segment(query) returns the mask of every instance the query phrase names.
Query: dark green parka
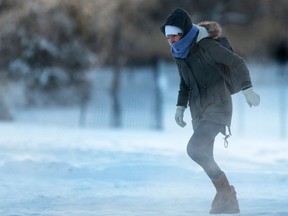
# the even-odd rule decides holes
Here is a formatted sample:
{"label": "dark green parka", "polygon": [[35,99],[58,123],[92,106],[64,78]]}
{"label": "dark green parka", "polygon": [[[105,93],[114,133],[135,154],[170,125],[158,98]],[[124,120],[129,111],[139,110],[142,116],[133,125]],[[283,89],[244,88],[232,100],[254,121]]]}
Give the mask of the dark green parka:
{"label": "dark green parka", "polygon": [[[193,128],[196,129],[203,120],[206,120],[222,124],[230,128],[232,115],[232,100],[231,95],[224,79],[219,71],[205,60],[205,56],[209,56],[211,58],[218,64],[223,64],[228,66],[231,70],[238,74],[242,74],[239,77],[239,81],[243,90],[252,86],[248,69],[244,60],[239,56],[223,46],[218,42],[213,39],[221,36],[221,28],[219,24],[215,22],[204,22],[197,25],[199,30],[197,39],[191,49],[189,55],[185,58],[175,58],[178,68],[180,77],[180,81],[177,105],[187,107],[188,104],[191,112]],[[165,34],[164,29],[165,25],[173,25],[182,29],[186,26],[181,26],[181,22],[174,16],[180,13],[181,19],[186,19],[185,25],[191,20],[190,16],[185,12],[183,15],[183,10],[179,9],[170,15],[160,29]],[[173,23],[171,16],[179,22]],[[224,126],[222,133],[226,134]],[[190,31],[186,29],[184,33]]]}

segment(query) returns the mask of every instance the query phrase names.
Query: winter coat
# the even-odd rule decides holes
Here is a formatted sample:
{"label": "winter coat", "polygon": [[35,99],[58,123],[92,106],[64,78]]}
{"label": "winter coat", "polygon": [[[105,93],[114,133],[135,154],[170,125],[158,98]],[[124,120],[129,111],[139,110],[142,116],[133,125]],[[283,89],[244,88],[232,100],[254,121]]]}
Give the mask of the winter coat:
{"label": "winter coat", "polygon": [[[190,51],[189,55],[185,59],[179,58],[175,58],[179,72],[180,80],[179,91],[178,95],[177,106],[182,106],[187,107],[188,104],[191,112],[193,128],[196,129],[202,121],[206,120],[221,124],[230,128],[232,115],[232,99],[228,88],[226,82],[217,69],[209,64],[205,60],[205,56],[209,55],[217,63],[226,65],[232,69],[237,71],[244,76],[240,76],[242,89],[248,88],[252,86],[248,69],[243,59],[223,46],[213,39],[219,37],[221,34],[221,28],[219,24],[215,22],[204,22],[197,25],[199,29],[197,39]],[[201,43],[206,43],[205,46],[200,47]],[[224,126],[222,133],[226,134]],[[185,27],[175,25],[180,28],[185,28]],[[174,25],[170,21],[169,25]],[[204,51],[203,47],[208,47]],[[172,19],[168,17],[167,21]],[[165,26],[166,22],[162,25]]]}

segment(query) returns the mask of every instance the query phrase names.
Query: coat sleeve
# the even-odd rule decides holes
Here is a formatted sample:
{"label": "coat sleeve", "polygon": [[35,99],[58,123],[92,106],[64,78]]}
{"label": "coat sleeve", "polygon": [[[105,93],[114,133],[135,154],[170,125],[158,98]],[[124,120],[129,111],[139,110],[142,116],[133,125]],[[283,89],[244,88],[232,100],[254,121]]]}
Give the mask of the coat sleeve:
{"label": "coat sleeve", "polygon": [[188,107],[187,106],[189,98],[189,94],[190,90],[189,85],[188,87],[183,77],[181,72],[181,68],[178,62],[176,61],[179,74],[180,78],[180,81],[178,95],[177,104],[175,105],[180,106]]}
{"label": "coat sleeve", "polygon": [[210,40],[211,45],[207,50],[208,54],[213,58],[216,63],[223,64],[229,67],[240,84],[242,89],[243,90],[253,86],[252,85],[252,84],[249,71],[246,63],[244,59],[235,53],[231,51],[217,42],[213,40]]}

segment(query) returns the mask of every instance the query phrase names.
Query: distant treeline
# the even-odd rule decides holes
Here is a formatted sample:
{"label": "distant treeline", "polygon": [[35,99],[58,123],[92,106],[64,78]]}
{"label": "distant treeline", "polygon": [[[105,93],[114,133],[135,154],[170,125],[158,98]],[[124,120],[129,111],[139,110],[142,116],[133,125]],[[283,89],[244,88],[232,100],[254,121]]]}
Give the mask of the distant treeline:
{"label": "distant treeline", "polygon": [[[185,9],[191,14],[192,20],[195,23],[205,20],[213,20],[219,22],[222,26],[225,34],[229,39],[235,50],[239,52],[242,56],[257,59],[270,57],[274,46],[280,41],[287,40],[288,0],[282,0],[180,0],[174,1],[168,0],[37,0],[0,0],[0,82],[12,81],[16,82],[21,79],[25,81],[25,93],[28,99],[28,103],[36,103],[32,96],[37,92],[54,91],[76,86],[86,92],[87,81],[85,77],[85,71],[91,67],[112,66],[116,71],[125,66],[137,66],[150,65],[155,66],[159,60],[172,61],[169,51],[169,47],[165,38],[160,32],[159,27],[171,11],[178,7]],[[0,92],[0,103],[3,97]],[[58,101],[64,101],[61,97]]]}

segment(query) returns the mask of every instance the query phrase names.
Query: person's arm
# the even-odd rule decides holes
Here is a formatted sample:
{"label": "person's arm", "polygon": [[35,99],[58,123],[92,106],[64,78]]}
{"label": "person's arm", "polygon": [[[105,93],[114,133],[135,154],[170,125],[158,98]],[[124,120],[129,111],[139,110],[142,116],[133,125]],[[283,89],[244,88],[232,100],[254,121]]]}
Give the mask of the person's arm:
{"label": "person's arm", "polygon": [[234,74],[233,74],[241,84],[242,92],[244,94],[246,101],[250,107],[254,106],[258,106],[260,103],[260,96],[254,91],[251,80],[250,75],[248,68],[244,59],[235,53],[226,48],[220,44],[216,42],[215,42],[213,46],[211,46],[208,50],[208,52],[217,64],[218,63],[224,64],[228,66]]}
{"label": "person's arm", "polygon": [[179,90],[178,92],[177,107],[175,115],[175,120],[177,124],[181,127],[185,127],[186,126],[186,122],[183,120],[184,116],[184,113],[187,107],[188,102],[189,98],[189,92],[190,88],[187,85],[181,73],[181,69],[177,61],[177,65],[180,78]]}
{"label": "person's arm", "polygon": [[189,93],[190,89],[187,85],[181,73],[181,69],[177,61],[177,65],[180,79],[178,95],[177,104],[175,105],[180,106],[182,106],[186,108],[187,108],[187,106],[189,98]]}
{"label": "person's arm", "polygon": [[209,54],[214,60],[217,63],[223,64],[229,67],[231,71],[235,73],[234,77],[235,75],[241,84],[242,91],[251,87],[252,87],[252,84],[250,76],[249,70],[244,59],[240,56],[226,48],[219,43],[215,41],[212,47],[211,45],[207,50]]}

